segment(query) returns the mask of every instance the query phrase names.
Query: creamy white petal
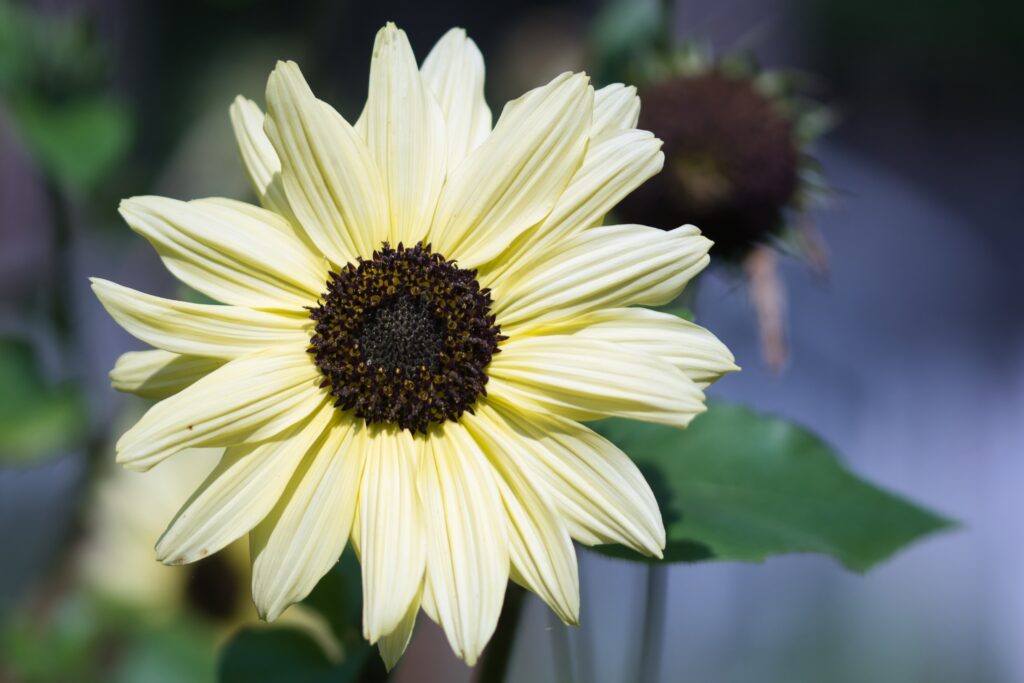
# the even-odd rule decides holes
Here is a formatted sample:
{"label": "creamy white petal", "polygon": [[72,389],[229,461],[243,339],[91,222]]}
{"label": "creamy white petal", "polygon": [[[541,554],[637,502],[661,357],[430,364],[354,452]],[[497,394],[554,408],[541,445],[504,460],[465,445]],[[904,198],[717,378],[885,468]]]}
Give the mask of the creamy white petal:
{"label": "creamy white petal", "polygon": [[309,319],[298,316],[224,305],[195,304],[156,297],[98,278],[91,278],[92,288],[111,317],[130,334],[154,347],[181,354],[230,358],[274,346],[292,345],[296,348],[303,348],[309,344]]}
{"label": "creamy white petal", "polygon": [[501,410],[505,419],[520,435],[522,464],[534,475],[530,478],[547,496],[564,517],[574,538],[586,544],[619,543],[645,554],[661,557],[665,542],[665,532],[658,504],[648,484],[634,463],[612,443],[584,426],[564,418],[525,414],[516,410]]}
{"label": "creamy white petal", "polygon": [[423,239],[432,218],[444,180],[447,153],[445,121],[437,101],[422,79],[411,47],[405,33],[391,22],[377,33],[371,65],[369,90],[366,107],[357,127],[362,134],[383,178],[389,203],[392,243],[413,244]]}
{"label": "creamy white petal", "polygon": [[668,231],[637,225],[613,225],[585,230],[535,262],[494,283],[494,311],[506,334],[601,308],[634,305],[660,305],[675,299],[689,280],[707,265],[710,243],[694,226],[685,226]]}
{"label": "creamy white petal", "polygon": [[330,263],[320,250],[308,237],[294,216],[283,214],[248,203],[228,198],[218,197],[209,197],[192,201],[197,205],[201,205],[215,212],[220,207],[239,212],[250,214],[253,218],[269,225],[285,235],[301,243],[311,260],[316,262],[320,265],[320,269],[324,274],[330,270]]}
{"label": "creamy white petal", "polygon": [[371,428],[369,439],[372,447],[367,454],[359,495],[358,520],[363,589],[363,634],[371,644],[398,628],[420,590],[425,566],[425,549],[422,514],[416,490],[416,476],[425,442],[424,438],[412,436],[406,429],[389,428]]}
{"label": "creamy white petal", "polygon": [[595,94],[593,123],[591,135],[595,138],[608,133],[635,128],[639,117],[641,103],[634,86],[626,86],[620,83],[614,83],[597,90]]}
{"label": "creamy white petal", "polygon": [[398,626],[390,633],[381,637],[378,644],[380,654],[388,671],[392,670],[406,649],[411,638],[420,606],[421,596],[423,589],[422,580],[418,591]]}
{"label": "creamy white petal", "polygon": [[558,514],[532,482],[532,472],[524,469],[524,463],[530,456],[531,444],[525,444],[521,433],[507,423],[498,411],[485,403],[477,405],[475,415],[465,415],[463,419],[467,427],[484,449],[498,473],[502,499],[509,518],[509,531],[512,578],[542,598],[566,624],[578,624],[580,599],[577,560],[568,530]]}
{"label": "creamy white petal", "polygon": [[268,82],[266,95],[268,110],[264,128],[281,161],[283,185],[292,211],[310,238],[332,262],[339,266],[371,253],[388,234],[388,211],[383,181],[370,152],[361,136],[330,106],[314,97],[296,64],[279,62]]}
{"label": "creamy white petal", "polygon": [[274,509],[250,533],[250,555],[253,565],[253,597],[260,616],[269,621],[276,619],[288,606],[303,599],[338,560],[348,540],[356,510],[360,480],[366,452],[369,446],[363,425],[347,419],[337,419],[300,465]]}
{"label": "creamy white petal", "polygon": [[137,197],[121,202],[120,212],[131,227],[153,244],[168,269],[187,285],[224,303],[255,308],[287,308],[299,310],[315,301],[325,286],[326,272],[322,263],[314,259],[300,242],[267,222],[280,219],[270,212],[263,212],[268,221],[257,220],[255,211],[234,211],[224,203],[186,202],[160,197]]}
{"label": "creamy white petal", "polygon": [[619,344],[636,351],[662,359],[680,370],[694,381],[702,389],[725,374],[739,369],[730,350],[707,329],[674,315],[643,308],[617,308],[594,311],[546,328],[544,333],[565,334]]}
{"label": "creamy white petal", "polygon": [[311,419],[284,432],[272,441],[254,445],[250,444],[229,447],[214,470],[178,512],[156,545],[157,560],[168,564],[182,564],[196,561],[219,550],[246,534],[270,512],[282,494],[300,461],[322,434],[336,412],[330,401],[325,401]]}
{"label": "creamy white petal", "polygon": [[484,96],[485,67],[483,58],[476,45],[461,28],[452,28],[440,39],[423,62],[421,71],[425,81],[435,95],[444,115],[447,134],[447,167],[449,172],[455,169],[469,153],[478,147],[491,131],[492,116]]}
{"label": "creamy white petal", "polygon": [[[660,141],[647,131],[625,130],[607,135],[591,142],[583,164],[559,199],[554,209],[542,223],[523,234],[498,258],[481,270],[481,281],[489,286],[504,274],[529,266],[545,255],[558,252],[565,241],[587,228],[598,225],[604,220],[605,215],[638,186],[661,170],[664,159]],[[499,279],[496,287],[502,289]]]}
{"label": "creamy white petal", "polygon": [[109,375],[114,389],[119,391],[132,393],[144,398],[155,399],[166,398],[184,389],[225,363],[224,359],[181,355],[161,350],[128,352],[121,355]]}
{"label": "creamy white petal", "polygon": [[289,219],[292,215],[283,187],[280,161],[263,128],[265,115],[256,103],[242,96],[237,96],[229,109],[230,117],[245,172],[262,206]]}
{"label": "creamy white petal", "polygon": [[550,212],[581,163],[586,149],[592,113],[593,92],[585,75],[567,73],[507,105],[491,134],[447,179],[428,239],[437,251],[457,260],[465,267],[476,267],[502,252],[515,237],[542,220]]}
{"label": "creamy white petal", "polygon": [[212,372],[185,389],[153,406],[117,443],[117,461],[130,469],[146,470],[167,457],[185,448],[203,446],[225,446],[271,438],[310,415],[322,401],[324,394],[318,387],[322,378],[304,348],[261,351],[237,358]]}
{"label": "creamy white petal", "polygon": [[419,475],[419,489],[423,507],[427,539],[427,575],[439,621],[455,653],[470,665],[474,664],[495,629],[500,612],[509,575],[508,523],[492,467],[464,426],[450,421],[432,432]]}
{"label": "creamy white petal", "polygon": [[521,404],[574,419],[589,420],[613,416],[684,427],[697,415],[705,410],[703,394],[693,381],[673,366],[655,357],[604,341],[569,335],[550,335],[535,337],[514,338],[502,345],[501,352],[492,359],[489,369],[488,396],[511,408]]}

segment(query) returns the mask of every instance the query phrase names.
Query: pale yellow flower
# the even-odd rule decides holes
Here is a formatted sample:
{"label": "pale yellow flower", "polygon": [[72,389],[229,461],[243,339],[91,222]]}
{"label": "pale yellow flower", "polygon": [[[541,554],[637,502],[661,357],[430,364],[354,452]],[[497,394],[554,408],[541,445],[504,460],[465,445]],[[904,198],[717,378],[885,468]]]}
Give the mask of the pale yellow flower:
{"label": "pale yellow flower", "polygon": [[224,457],[156,544],[160,561],[190,563],[249,534],[255,604],[268,620],[308,594],[351,540],[363,567],[364,633],[392,666],[406,646],[420,607],[443,627],[456,654],[472,664],[494,631],[509,577],[538,594],[568,624],[578,620],[579,592],[573,538],[585,544],[618,543],[659,556],[666,537],[654,495],[628,456],[578,421],[618,416],[683,427],[704,408],[703,387],[735,367],[729,351],[706,330],[673,316],[633,306],[669,303],[707,262],[709,243],[692,225],[668,231],[634,225],[600,226],[611,207],[662,166],[659,140],[635,127],[639,106],[634,90],[617,84],[595,91],[584,74],[564,74],[507,105],[494,126],[483,96],[484,60],[461,29],[448,32],[418,68],[405,34],[390,24],[376,36],[366,108],[355,126],[313,95],[295,63],[280,63],[267,82],[267,113],[240,97],[230,109],[242,157],[263,208],[221,198],[184,202],[151,196],[126,200],[120,209],[128,224],[152,243],[167,266],[181,281],[226,305],[206,305],[164,300],[97,279],[93,288],[117,323],[158,350],[125,355],[111,374],[116,388],[162,399],[117,443],[119,463],[145,470],[186,447],[227,446]]}

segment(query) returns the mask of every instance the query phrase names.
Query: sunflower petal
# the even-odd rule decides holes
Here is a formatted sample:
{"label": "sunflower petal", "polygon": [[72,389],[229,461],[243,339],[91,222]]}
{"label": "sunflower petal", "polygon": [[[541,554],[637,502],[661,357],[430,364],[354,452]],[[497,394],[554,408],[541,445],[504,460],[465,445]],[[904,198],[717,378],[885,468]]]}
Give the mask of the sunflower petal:
{"label": "sunflower petal", "polygon": [[126,352],[120,356],[109,376],[115,390],[130,393],[149,399],[161,399],[166,398],[184,389],[224,364],[224,359],[193,356],[185,356],[161,350]]}
{"label": "sunflower petal", "polygon": [[622,345],[633,350],[659,358],[679,369],[703,389],[725,374],[739,369],[730,350],[709,331],[700,326],[671,314],[643,308],[618,308],[598,310],[554,325],[544,332],[555,334],[565,334]]}
{"label": "sunflower petal", "polygon": [[155,347],[179,354],[231,358],[268,347],[292,344],[298,348],[308,344],[307,318],[239,307],[189,303],[156,297],[98,278],[91,278],[92,288],[106,310],[117,323],[135,337]]}
{"label": "sunflower petal", "polygon": [[470,268],[486,262],[503,251],[514,238],[543,219],[550,212],[581,163],[586,149],[592,113],[593,92],[585,75],[567,73],[507,105],[491,134],[449,177],[441,196],[429,239],[436,250]]}
{"label": "sunflower petal", "polygon": [[570,318],[592,310],[619,306],[664,304],[677,297],[687,282],[707,265],[710,243],[694,226],[685,226],[668,231],[636,225],[615,225],[588,229],[568,240],[557,250],[513,273],[501,283],[495,283],[495,312],[505,331],[519,332],[550,322]]}
{"label": "sunflower petal", "polygon": [[301,348],[295,351],[278,349],[258,352],[235,359],[197,381],[189,387],[153,406],[117,443],[117,461],[130,469],[146,470],[171,455],[188,447],[225,446],[271,438],[311,414],[322,401],[323,393],[318,387],[321,377],[306,352]]}
{"label": "sunflower petal", "polygon": [[595,138],[605,134],[635,128],[638,121],[641,103],[635,87],[614,83],[595,91],[594,114],[591,136]]}
{"label": "sunflower petal", "polygon": [[484,97],[484,84],[485,70],[483,58],[476,45],[460,27],[448,31],[436,44],[424,61],[421,70],[424,80],[433,92],[443,112],[447,131],[447,167],[450,173],[475,149],[484,141],[491,130],[492,115]]}
{"label": "sunflower petal", "polygon": [[523,445],[520,454],[524,468],[533,473],[531,478],[564,517],[574,538],[586,544],[620,543],[643,554],[661,557],[665,542],[665,531],[657,501],[643,476],[633,462],[613,444],[583,425],[555,416],[528,415],[519,411],[500,409],[507,422],[518,434],[517,443]]}
{"label": "sunflower petal", "polygon": [[425,550],[421,511],[416,491],[416,474],[424,444],[424,439],[414,437],[406,430],[388,428],[371,430],[371,450],[367,454],[359,495],[358,519],[364,600],[363,617],[364,636],[371,644],[398,628],[420,590],[425,566]]}
{"label": "sunflower petal", "polygon": [[347,420],[335,422],[299,466],[276,506],[250,533],[250,554],[253,566],[253,596],[260,618],[273,621],[290,605],[303,599],[338,560],[348,540],[356,510],[359,484],[368,442],[362,425]]}
{"label": "sunflower petal", "polygon": [[121,202],[120,212],[130,226],[153,245],[170,271],[187,285],[224,303],[255,308],[282,308],[301,309],[315,299],[323,289],[326,278],[326,268],[312,257],[303,245],[270,223],[282,219],[266,211],[267,220],[256,220],[258,209],[244,212],[233,210],[223,203],[186,202],[160,197],[136,197]]}
{"label": "sunflower petal", "polygon": [[315,98],[296,64],[280,62],[269,78],[266,92],[268,111],[264,126],[268,137],[281,160],[283,185],[292,210],[310,238],[335,265],[341,266],[361,256],[368,256],[388,234],[388,213],[383,182],[369,149],[354,128],[327,104]]}
{"label": "sunflower petal", "polygon": [[378,642],[379,652],[387,670],[391,671],[405,651],[410,641],[420,607],[421,597],[423,589],[422,580],[418,589],[405,614],[395,629],[390,633],[381,637]]}
{"label": "sunflower petal", "polygon": [[229,447],[214,470],[178,512],[156,545],[157,560],[168,564],[182,564],[196,561],[219,550],[247,533],[269,513],[285,489],[299,462],[324,431],[336,411],[328,401],[309,420],[284,433],[275,440],[256,445],[249,444]]}
{"label": "sunflower petal", "polygon": [[703,394],[694,382],[676,368],[655,357],[604,341],[568,335],[552,335],[513,339],[503,345],[501,353],[492,360],[489,370],[488,396],[511,407],[522,402],[536,410],[547,411],[577,420],[590,420],[614,416],[683,427],[704,410]]}
{"label": "sunflower petal", "polygon": [[484,449],[498,473],[502,498],[509,518],[510,555],[514,579],[542,598],[566,624],[578,624],[580,595],[576,555],[567,528],[550,504],[531,481],[531,472],[523,469],[523,463],[529,456],[530,445],[522,443],[522,435],[508,424],[494,408],[485,404],[477,406],[476,414],[464,416],[467,427]]}
{"label": "sunflower petal", "polygon": [[230,117],[245,172],[261,205],[270,210],[287,218],[292,217],[281,179],[281,163],[263,128],[265,115],[256,103],[241,96],[237,96],[229,109]]}
{"label": "sunflower petal", "polygon": [[661,170],[665,158],[660,150],[662,142],[646,131],[628,130],[612,133],[598,140],[592,140],[583,163],[549,215],[541,224],[523,234],[497,259],[482,270],[482,277],[499,293],[503,282],[495,277],[530,265],[547,254],[559,251],[563,242],[587,228],[598,225],[604,220],[605,215],[633,190]]}
{"label": "sunflower petal", "polygon": [[476,443],[460,423],[445,423],[442,436],[434,434],[429,442],[419,474],[419,489],[424,511],[427,552],[427,574],[439,620],[455,653],[470,665],[474,664],[497,624],[509,575],[507,516],[503,508],[493,469]]}
{"label": "sunflower petal", "polygon": [[389,23],[377,33],[371,65],[369,92],[365,111],[357,127],[363,135],[382,175],[389,200],[392,242],[410,245],[422,240],[433,215],[444,180],[447,150],[445,121],[436,99],[424,83],[405,32]]}

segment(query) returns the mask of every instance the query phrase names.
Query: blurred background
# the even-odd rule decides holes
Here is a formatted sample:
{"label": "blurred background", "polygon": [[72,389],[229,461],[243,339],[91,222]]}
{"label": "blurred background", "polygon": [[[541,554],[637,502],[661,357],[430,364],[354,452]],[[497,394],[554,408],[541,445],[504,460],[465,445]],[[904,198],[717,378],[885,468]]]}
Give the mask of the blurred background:
{"label": "blurred background", "polygon": [[[657,656],[660,682],[1011,682],[1024,680],[1024,332],[1024,231],[1014,207],[1024,186],[1024,5],[1006,0],[689,0],[673,3],[576,1],[394,2],[227,0],[0,1],[0,681],[215,681],[219,647],[240,624],[252,622],[244,546],[189,567],[162,567],[151,558],[157,535],[212,462],[200,453],[148,476],[114,471],[112,442],[146,402],[111,391],[106,374],[122,352],[143,348],[109,320],[87,287],[87,276],[102,276],[160,296],[182,294],[153,251],[116,216],[118,199],[138,194],[251,198],[235,149],[226,107],[238,92],[262,102],[265,79],[277,58],[297,59],[318,95],[353,119],[362,108],[374,32],[389,19],[406,29],[420,59],[449,26],[464,26],[486,55],[491,109],[567,69],[587,69],[599,84],[633,73],[636,41],[689,41],[717,55],[740,53],[759,68],[797,74],[803,95],[826,105],[829,123],[813,136],[814,199],[785,207],[811,228],[799,249],[773,242],[767,273],[749,258],[721,259],[701,278],[693,306],[697,319],[729,344],[744,372],[725,378],[711,393],[794,419],[827,439],[854,471],[961,521],[959,530],[922,541],[867,575],[853,575],[828,558],[793,556],[754,565],[711,563],[673,566],[668,573],[666,623]],[[512,658],[513,681],[630,681],[641,653],[647,574],[643,566],[582,551],[583,626],[567,630],[531,597]],[[452,657],[439,629],[422,619],[397,681],[469,681],[472,673]],[[290,620],[329,653],[334,645],[317,616],[298,609]]]}

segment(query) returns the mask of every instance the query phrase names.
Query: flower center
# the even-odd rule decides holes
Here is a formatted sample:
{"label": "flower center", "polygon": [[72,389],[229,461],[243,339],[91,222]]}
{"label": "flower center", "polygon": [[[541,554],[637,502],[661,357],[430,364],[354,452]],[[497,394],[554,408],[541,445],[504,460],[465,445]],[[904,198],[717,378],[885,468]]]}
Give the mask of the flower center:
{"label": "flower center", "polygon": [[315,326],[310,349],[338,408],[351,411],[368,423],[390,423],[413,432],[425,432],[430,424],[459,419],[485,392],[486,368],[504,338],[490,311],[490,291],[479,287],[475,270],[462,269],[421,244],[393,249],[387,243],[369,259],[348,264],[338,272],[332,272],[320,304],[310,309]]}

